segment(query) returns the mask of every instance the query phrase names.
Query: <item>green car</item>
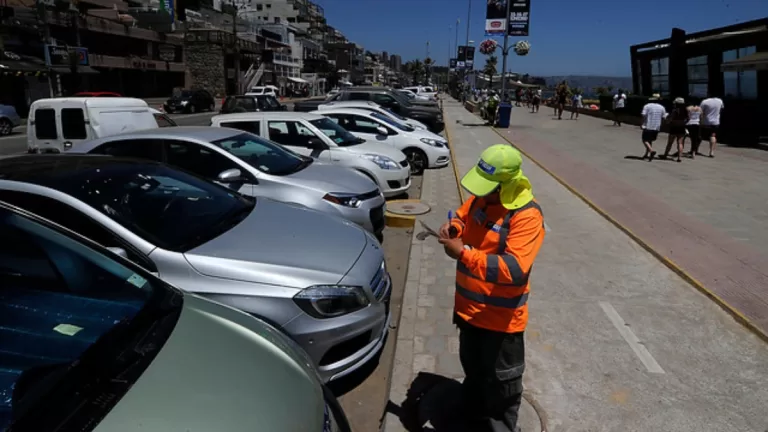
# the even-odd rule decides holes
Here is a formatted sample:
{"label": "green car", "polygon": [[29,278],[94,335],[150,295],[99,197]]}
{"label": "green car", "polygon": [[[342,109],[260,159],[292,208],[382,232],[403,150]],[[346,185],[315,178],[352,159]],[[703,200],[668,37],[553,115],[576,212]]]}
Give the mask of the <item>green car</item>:
{"label": "green car", "polygon": [[230,431],[309,432],[349,431],[347,420],[333,395],[321,383],[311,361],[295,343],[266,323],[237,310],[176,289],[115,254],[78,235],[31,214],[0,202],[0,431],[87,431],[144,432],[175,431],[226,432]]}

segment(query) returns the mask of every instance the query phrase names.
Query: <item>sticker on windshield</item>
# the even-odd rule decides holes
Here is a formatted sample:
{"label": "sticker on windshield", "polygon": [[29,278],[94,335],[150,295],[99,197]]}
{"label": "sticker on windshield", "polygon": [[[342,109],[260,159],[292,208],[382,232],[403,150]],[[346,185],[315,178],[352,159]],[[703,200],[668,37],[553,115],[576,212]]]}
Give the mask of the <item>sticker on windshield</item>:
{"label": "sticker on windshield", "polygon": [[53,330],[61,334],[68,336],[74,336],[78,333],[83,330],[83,328],[75,325],[69,324],[60,324],[53,328]]}
{"label": "sticker on windshield", "polygon": [[139,288],[141,288],[146,284],[147,280],[139,275],[134,273],[134,274],[130,276],[127,280],[127,282]]}
{"label": "sticker on windshield", "polygon": [[344,139],[340,137],[337,137],[333,139],[335,143],[339,144],[340,143],[344,141]]}

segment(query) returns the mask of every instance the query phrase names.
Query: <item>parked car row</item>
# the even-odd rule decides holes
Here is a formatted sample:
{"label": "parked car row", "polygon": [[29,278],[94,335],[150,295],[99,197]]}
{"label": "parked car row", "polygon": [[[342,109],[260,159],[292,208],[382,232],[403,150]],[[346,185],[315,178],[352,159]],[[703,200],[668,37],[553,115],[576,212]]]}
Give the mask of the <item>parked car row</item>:
{"label": "parked car row", "polygon": [[[257,418],[271,430],[349,430],[343,413],[323,384],[358,370],[381,350],[388,331],[391,282],[381,248],[386,196],[396,196],[410,187],[410,160],[429,167],[447,164],[447,144],[437,135],[410,125],[393,113],[367,101],[364,109],[331,105],[314,113],[256,111],[213,116],[210,127],[177,127],[170,118],[137,99],[115,98],[64,98],[35,101],[28,120],[28,155],[0,159],[0,251],[3,255],[0,277],[8,279],[10,290],[0,298],[0,308],[27,312],[1,314],[3,340],[15,341],[0,365],[13,378],[0,380],[0,391],[15,396],[0,404],[0,426],[10,425],[12,430],[49,430],[48,422],[87,422],[90,397],[100,398],[105,377],[120,376],[122,387],[110,389],[112,397],[97,407],[104,430],[134,430],[162,425],[174,429],[197,430],[202,422],[218,430],[239,430]],[[55,379],[70,379],[89,386],[72,397],[70,387],[36,388],[36,379],[59,369]],[[216,415],[180,417],[208,397],[216,398]],[[303,413],[293,417],[270,411],[293,404]],[[34,339],[53,344],[60,350],[33,351]],[[221,378],[209,371],[227,365]],[[152,411],[158,402],[170,400],[161,411]],[[129,348],[140,356],[116,355]],[[95,369],[80,369],[79,364],[100,365]],[[262,397],[271,401],[253,409]],[[415,160],[408,151],[425,153]],[[64,397],[68,403],[46,403]],[[36,405],[24,397],[34,393]],[[44,415],[26,415],[43,409]]]}

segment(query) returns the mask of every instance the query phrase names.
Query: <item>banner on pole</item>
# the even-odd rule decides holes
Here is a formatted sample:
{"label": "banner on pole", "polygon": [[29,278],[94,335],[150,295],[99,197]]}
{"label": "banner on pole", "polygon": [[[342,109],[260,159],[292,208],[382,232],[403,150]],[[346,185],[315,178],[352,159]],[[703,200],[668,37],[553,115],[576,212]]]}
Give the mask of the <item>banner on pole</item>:
{"label": "banner on pole", "polygon": [[458,46],[457,56],[457,60],[460,62],[464,62],[466,59],[466,46]]}
{"label": "banner on pole", "polygon": [[530,14],[530,0],[506,0],[512,2],[510,6],[510,14],[508,28],[508,34],[511,36],[529,36]]}
{"label": "banner on pole", "polygon": [[473,46],[469,46],[465,47],[465,63],[467,68],[473,68],[474,60],[475,47]]}
{"label": "banner on pole", "polygon": [[487,0],[485,32],[487,36],[503,36],[507,28],[505,20],[506,8],[506,4],[508,0]]}
{"label": "banner on pole", "polygon": [[449,59],[449,69],[451,70],[455,70],[457,66],[457,60],[456,58],[453,58]]}

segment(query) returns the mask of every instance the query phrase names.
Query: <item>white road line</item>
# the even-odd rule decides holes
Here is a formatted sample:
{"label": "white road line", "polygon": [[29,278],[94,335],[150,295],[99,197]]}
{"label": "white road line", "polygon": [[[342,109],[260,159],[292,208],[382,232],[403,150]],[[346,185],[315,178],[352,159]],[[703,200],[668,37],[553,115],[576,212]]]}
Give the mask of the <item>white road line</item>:
{"label": "white road line", "polygon": [[606,302],[599,302],[599,305],[622,337],[627,343],[650,373],[664,374],[665,372],[647,349],[641,342],[610,303]]}

